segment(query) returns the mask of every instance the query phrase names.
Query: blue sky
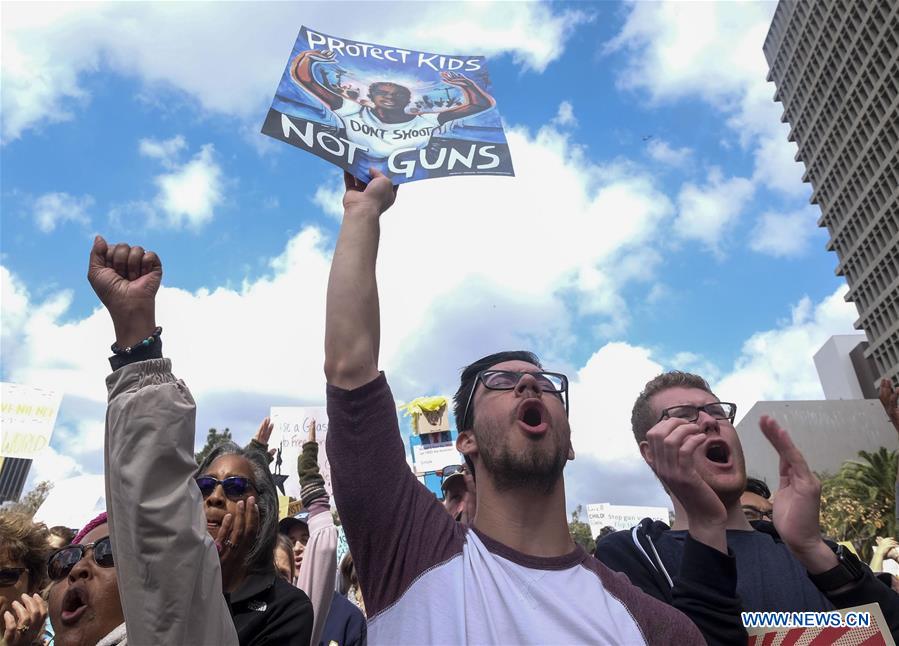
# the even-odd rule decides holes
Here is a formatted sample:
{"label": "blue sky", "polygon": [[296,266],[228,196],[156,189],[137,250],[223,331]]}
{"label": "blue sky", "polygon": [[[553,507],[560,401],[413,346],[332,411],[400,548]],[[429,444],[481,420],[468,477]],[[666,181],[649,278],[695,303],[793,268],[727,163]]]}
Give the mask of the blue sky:
{"label": "blue sky", "polygon": [[92,235],[140,244],[161,254],[166,272],[158,312],[169,357],[199,399],[198,427],[228,426],[246,440],[271,405],[322,403],[323,288],[339,222],[340,177],[332,165],[258,133],[300,25],[353,39],[454,54],[486,54],[518,177],[446,178],[406,185],[384,220],[379,276],[382,292],[383,364],[398,400],[454,390],[459,367],[485,353],[527,346],[572,376],[572,425],[578,457],[568,472],[569,503],[664,504],[664,495],[640,460],[628,427],[630,407],[642,384],[663,368],[686,368],[703,372],[723,396],[747,409],[758,399],[822,398],[811,357],[830,334],[851,332],[855,309],[842,301],[843,286],[817,217],[773,95],[760,49],[775,3],[575,3],[155,4],[43,5],[3,3],[2,136],[2,379],[66,392],[51,451],[35,463],[31,479],[101,472],[105,361],[113,330],[84,278]]}

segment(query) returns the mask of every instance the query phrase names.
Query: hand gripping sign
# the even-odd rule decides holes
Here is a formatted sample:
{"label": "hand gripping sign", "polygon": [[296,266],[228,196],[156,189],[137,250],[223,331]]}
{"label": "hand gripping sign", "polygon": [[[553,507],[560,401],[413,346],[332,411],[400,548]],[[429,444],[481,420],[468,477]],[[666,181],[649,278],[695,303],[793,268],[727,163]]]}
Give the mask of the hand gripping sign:
{"label": "hand gripping sign", "polygon": [[511,159],[496,103],[491,93],[485,57],[440,55],[336,38],[302,27],[290,56],[261,132],[310,152],[346,170],[366,183],[375,167],[396,184],[434,177],[480,174],[514,176]]}

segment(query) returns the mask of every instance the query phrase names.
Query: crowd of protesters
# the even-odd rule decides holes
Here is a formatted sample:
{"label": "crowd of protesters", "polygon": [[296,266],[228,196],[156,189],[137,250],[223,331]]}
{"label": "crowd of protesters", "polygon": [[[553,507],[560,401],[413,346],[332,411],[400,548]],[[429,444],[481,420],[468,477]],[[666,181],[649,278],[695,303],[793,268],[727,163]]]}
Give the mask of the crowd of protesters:
{"label": "crowd of protesters", "polygon": [[[894,537],[879,538],[870,567],[820,533],[820,484],[786,430],[765,416],[759,428],[780,457],[780,479],[773,496],[765,482],[748,477],[741,444],[734,428],[736,406],[720,400],[701,376],[675,370],[655,377],[636,398],[631,419],[636,448],[670,495],[674,513],[672,525],[647,519],[625,532],[604,527],[591,555],[573,540],[567,523],[563,469],[575,456],[568,419],[568,379],[547,368],[529,351],[499,351],[464,367],[453,403],[463,463],[444,468],[441,503],[408,468],[393,396],[378,362],[380,327],[375,269],[382,214],[394,204],[397,188],[377,172],[367,186],[347,174],[344,215],[327,288],[325,359],[329,429],[326,442],[333,488],[350,552],[337,564],[338,531],[319,467],[315,423],[297,463],[302,510],[280,519],[276,485],[269,468],[271,423],[267,418],[247,448],[228,441],[215,446],[198,465],[194,457],[196,405],[186,384],[175,376],[171,360],[164,357],[154,304],[162,276],[162,262],[154,252],[97,238],[90,253],[88,280],[111,316],[115,332],[106,417],[105,466],[107,510],[82,528],[47,527],[18,512],[0,513],[0,612],[3,641],[11,646],[148,644],[328,644],[746,644],[741,611],[825,611],[877,603],[893,636],[899,636],[899,546]],[[880,396],[898,432],[897,391],[884,382]]]}

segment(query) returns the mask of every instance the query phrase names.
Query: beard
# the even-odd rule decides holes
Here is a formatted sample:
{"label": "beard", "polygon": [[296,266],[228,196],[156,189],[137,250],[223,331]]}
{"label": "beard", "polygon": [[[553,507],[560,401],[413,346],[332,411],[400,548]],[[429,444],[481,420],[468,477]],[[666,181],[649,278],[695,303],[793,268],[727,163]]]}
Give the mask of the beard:
{"label": "beard", "polygon": [[509,424],[501,425],[492,420],[485,420],[475,434],[478,444],[478,451],[485,469],[489,472],[498,491],[504,491],[525,489],[541,495],[549,494],[559,481],[568,457],[568,447],[563,445],[553,428],[552,448],[540,446],[537,442],[529,441],[523,450],[515,451],[509,445]]}

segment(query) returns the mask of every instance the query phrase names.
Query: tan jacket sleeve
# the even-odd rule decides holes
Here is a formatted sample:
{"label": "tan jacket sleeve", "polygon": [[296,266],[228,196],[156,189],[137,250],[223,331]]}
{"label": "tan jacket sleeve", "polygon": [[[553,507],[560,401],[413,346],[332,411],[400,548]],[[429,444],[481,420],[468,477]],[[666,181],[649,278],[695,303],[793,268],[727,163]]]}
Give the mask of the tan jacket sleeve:
{"label": "tan jacket sleeve", "polygon": [[190,482],[196,466],[194,458],[195,403],[185,384],[172,375],[170,359],[154,359],[126,365],[107,377],[109,399],[106,423],[105,452],[106,489],[110,534],[129,643],[180,645],[211,644],[238,645],[236,630],[222,592],[221,573],[217,549],[208,533],[200,490]]}

